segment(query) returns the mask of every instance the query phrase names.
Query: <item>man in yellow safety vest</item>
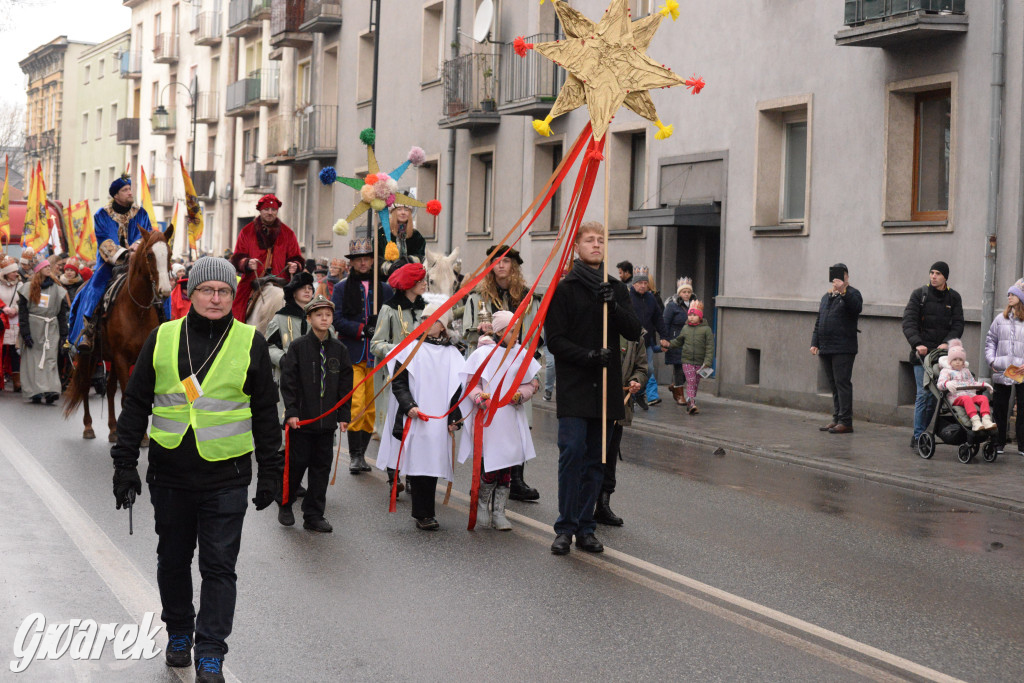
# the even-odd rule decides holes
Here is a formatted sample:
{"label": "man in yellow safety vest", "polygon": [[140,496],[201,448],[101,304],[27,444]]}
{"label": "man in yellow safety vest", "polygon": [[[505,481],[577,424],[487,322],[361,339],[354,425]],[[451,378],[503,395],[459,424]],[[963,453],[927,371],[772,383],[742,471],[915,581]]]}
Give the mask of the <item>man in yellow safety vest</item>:
{"label": "man in yellow safety vest", "polygon": [[[117,443],[111,449],[115,470],[113,488],[118,509],[142,492],[138,468],[139,448],[152,413],[151,441],[147,477],[159,541],[157,579],[169,641],[165,654],[168,666],[189,667],[194,644],[196,681],[223,681],[222,666],[232,625],[236,596],[235,568],[252,475],[252,453],[258,464],[255,509],[267,508],[279,494],[283,470],[276,404],[277,395],[266,340],[252,327],[234,320],[230,312],[237,283],[233,266],[223,258],[203,257],[193,265],[186,289],[193,306],[186,317],[163,324],[149,335],[133,370],[117,425]],[[194,610],[191,562],[198,541],[201,584],[201,607],[198,619]]]}

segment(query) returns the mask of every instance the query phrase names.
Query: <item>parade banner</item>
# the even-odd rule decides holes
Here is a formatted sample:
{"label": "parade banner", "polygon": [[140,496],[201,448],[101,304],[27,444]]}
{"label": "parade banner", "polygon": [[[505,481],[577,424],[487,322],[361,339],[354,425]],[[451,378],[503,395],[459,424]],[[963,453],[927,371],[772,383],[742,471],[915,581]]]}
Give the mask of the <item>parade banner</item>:
{"label": "parade banner", "polygon": [[67,241],[68,249],[67,249],[70,254],[77,254],[77,236],[72,221],[72,200],[69,198],[65,208],[66,219],[65,224],[65,234]]}
{"label": "parade banner", "polygon": [[9,158],[5,156],[5,176],[2,194],[0,197],[0,240],[4,244],[9,244],[10,240],[9,196]]}
{"label": "parade banner", "polygon": [[203,211],[198,199],[194,185],[184,165],[183,158],[179,156],[186,197],[186,205],[188,221],[188,241],[190,249],[196,250],[198,241],[202,236],[204,229],[204,220]]}
{"label": "parade banner", "polygon": [[84,200],[69,208],[69,234],[74,234],[75,252],[79,257],[88,262],[96,260],[97,244],[94,229],[92,214],[88,200]]}
{"label": "parade banner", "polygon": [[155,226],[156,222],[155,212],[153,206],[149,186],[144,168],[140,163],[140,182],[139,199],[143,209],[145,210],[149,217],[151,224]]}
{"label": "parade banner", "polygon": [[50,236],[50,231],[47,213],[45,186],[40,162],[32,175],[27,202],[22,241],[22,247],[30,247],[38,252],[48,243]]}

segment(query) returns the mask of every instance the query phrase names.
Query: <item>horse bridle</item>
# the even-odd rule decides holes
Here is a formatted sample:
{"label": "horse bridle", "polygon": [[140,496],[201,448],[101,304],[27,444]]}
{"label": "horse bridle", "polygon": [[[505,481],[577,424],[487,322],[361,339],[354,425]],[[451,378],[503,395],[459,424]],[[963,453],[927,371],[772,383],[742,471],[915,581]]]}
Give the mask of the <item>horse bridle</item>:
{"label": "horse bridle", "polygon": [[[151,285],[153,297],[150,303],[145,305],[141,304],[135,299],[130,286],[127,286],[128,293],[131,300],[138,308],[146,310],[155,306],[162,306],[165,298],[159,296],[156,280],[148,262],[148,258],[144,258],[146,273]],[[148,253],[149,241],[147,240],[145,244],[147,252],[143,252],[144,257]],[[137,249],[134,253],[132,257],[139,254],[141,250]],[[130,272],[130,263],[129,265],[129,274]]]}

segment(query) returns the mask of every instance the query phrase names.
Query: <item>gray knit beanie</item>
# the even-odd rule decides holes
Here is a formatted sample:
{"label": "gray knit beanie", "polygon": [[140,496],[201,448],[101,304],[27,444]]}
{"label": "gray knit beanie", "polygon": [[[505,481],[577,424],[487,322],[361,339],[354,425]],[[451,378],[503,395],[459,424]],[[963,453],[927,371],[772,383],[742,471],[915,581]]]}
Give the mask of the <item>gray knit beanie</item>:
{"label": "gray knit beanie", "polygon": [[205,256],[197,260],[192,267],[189,274],[187,286],[187,295],[191,298],[193,292],[200,284],[210,281],[222,282],[228,285],[234,294],[237,288],[236,268],[227,260],[219,257]]}

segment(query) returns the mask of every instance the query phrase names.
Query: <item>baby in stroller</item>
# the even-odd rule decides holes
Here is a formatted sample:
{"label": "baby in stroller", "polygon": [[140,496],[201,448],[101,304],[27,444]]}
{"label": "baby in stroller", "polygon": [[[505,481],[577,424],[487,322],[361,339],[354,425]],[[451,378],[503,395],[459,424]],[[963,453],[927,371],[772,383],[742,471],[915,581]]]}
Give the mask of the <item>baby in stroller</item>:
{"label": "baby in stroller", "polygon": [[988,397],[979,390],[993,391],[991,385],[977,381],[966,365],[966,355],[962,342],[958,339],[949,340],[947,355],[938,362],[942,368],[936,383],[939,390],[946,392],[953,405],[962,407],[969,418],[974,432],[995,430],[997,426],[992,420]]}

